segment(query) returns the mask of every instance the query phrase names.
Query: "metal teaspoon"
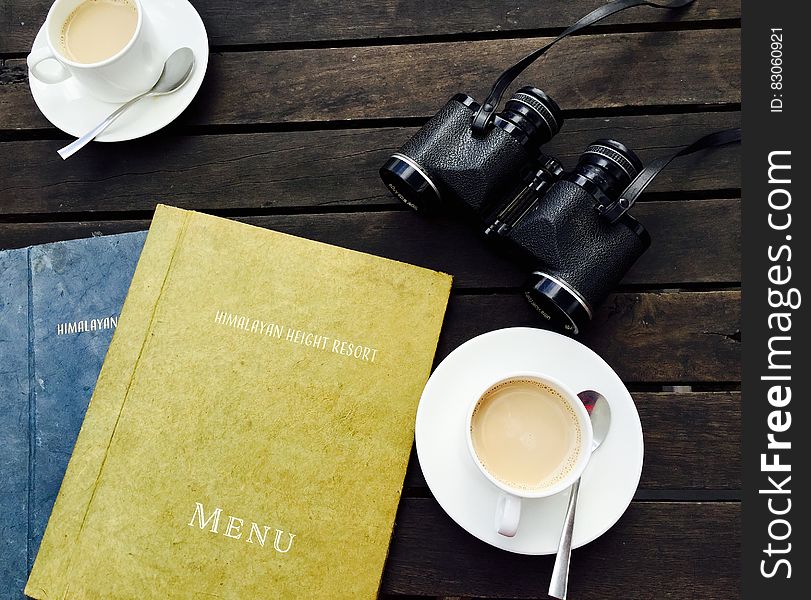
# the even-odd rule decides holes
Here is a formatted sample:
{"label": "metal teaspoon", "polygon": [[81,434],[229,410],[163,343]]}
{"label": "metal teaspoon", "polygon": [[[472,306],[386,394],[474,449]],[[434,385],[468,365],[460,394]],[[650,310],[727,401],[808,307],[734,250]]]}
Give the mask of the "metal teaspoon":
{"label": "metal teaspoon", "polygon": [[[562,600],[566,599],[568,583],[568,578],[571,554],[572,537],[580,482],[579,478],[571,487],[567,511],[564,521],[555,562],[548,591],[549,596]],[[587,390],[577,394],[589,413],[593,431],[593,441],[591,452],[595,452],[605,439],[609,431],[611,418],[609,403],[603,395],[593,390]]]}
{"label": "metal teaspoon", "polygon": [[73,142],[59,150],[58,153],[63,159],[67,159],[99,135],[133,104],[143,98],[149,96],[160,96],[170,94],[181,88],[189,80],[194,69],[195,59],[193,51],[187,47],[183,47],[176,50],[169,56],[164,65],[163,70],[158,80],[152,88],[125,103],[94,128]]}

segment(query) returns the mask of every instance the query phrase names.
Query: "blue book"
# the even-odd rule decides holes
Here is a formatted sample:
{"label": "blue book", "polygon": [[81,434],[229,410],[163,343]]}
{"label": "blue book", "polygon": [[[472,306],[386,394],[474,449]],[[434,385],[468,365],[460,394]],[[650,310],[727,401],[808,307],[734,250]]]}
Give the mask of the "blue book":
{"label": "blue book", "polygon": [[146,237],[146,231],[69,241],[0,252],[0,600],[20,600],[59,488]]}

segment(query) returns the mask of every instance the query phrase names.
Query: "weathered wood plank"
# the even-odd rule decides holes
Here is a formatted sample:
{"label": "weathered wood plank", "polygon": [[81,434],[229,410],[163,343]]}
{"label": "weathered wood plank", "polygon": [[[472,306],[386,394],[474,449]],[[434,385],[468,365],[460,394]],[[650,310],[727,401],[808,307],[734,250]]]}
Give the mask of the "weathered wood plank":
{"label": "weathered wood plank", "polygon": [[737,392],[699,393],[682,393],[634,394],[645,434],[645,461],[641,483],[642,488],[685,489],[740,489],[742,485],[740,447],[741,425],[741,394]]}
{"label": "weathered wood plank", "polygon": [[[679,382],[740,381],[741,324],[740,291],[685,294],[677,292],[651,295],[635,294],[615,294],[597,312],[589,330],[581,340],[602,356],[610,356],[612,365],[626,381],[674,381]],[[619,354],[615,345],[616,340],[623,340],[623,350]],[[672,338],[667,340],[663,334],[665,330],[672,332]]]}
{"label": "weathered wood plank", "polygon": [[[573,552],[569,596],[581,600],[603,600],[607,598],[660,599],[710,598],[720,600],[738,598],[740,545],[740,503],[634,503],[615,527],[593,543]],[[382,587],[385,593],[459,596],[482,598],[545,598],[554,558],[522,556],[497,550],[472,537],[454,523],[433,499],[405,499],[401,502]],[[715,536],[708,532],[724,532]]]}
{"label": "weathered wood plank", "polygon": [[[740,381],[740,291],[727,292],[613,294],[596,313],[594,321],[579,339],[604,358],[626,382],[685,382]],[[494,329],[516,326],[540,326],[538,317],[522,296],[509,294],[456,296],[450,304],[438,350],[438,358],[443,358],[453,349],[470,338]]]}
{"label": "weathered wood plank", "polygon": [[[528,268],[498,252],[465,223],[450,217],[424,217],[407,210],[385,212],[285,215],[241,219],[253,224],[432,268],[454,274],[458,288],[484,287],[489,288],[517,287],[524,283]],[[740,281],[740,200],[697,200],[685,202],[644,202],[635,207],[634,213],[650,230],[655,243],[623,281],[627,284],[672,286],[687,282],[734,283]],[[93,221],[69,223],[16,223],[0,225],[0,248],[20,247],[49,241],[148,228],[148,221]]]}
{"label": "weathered wood plank", "polygon": [[[465,91],[481,99],[500,70],[550,38],[383,46],[212,54],[207,77],[199,96],[179,121],[186,124],[237,124],[280,123],[430,116],[455,92]],[[564,109],[598,109],[660,105],[710,105],[740,102],[740,29],[576,36],[527,70],[520,82],[536,84],[557,99]],[[7,60],[0,69],[0,129],[9,130],[49,127],[34,105],[28,87],[24,60]]]}
{"label": "weathered wood plank", "polygon": [[[713,392],[671,393],[640,392],[632,394],[639,411],[645,437],[645,458],[640,485],[640,490],[736,490],[741,488],[740,468],[741,402],[740,392]],[[406,488],[418,489],[427,487],[416,456],[412,455],[405,483]]]}
{"label": "weathered wood plank", "polygon": [[[388,204],[399,207],[400,203],[383,188],[376,171],[388,156],[415,132],[417,128],[384,128],[225,135],[182,136],[166,133],[119,145],[93,144],[69,161],[60,161],[55,152],[65,141],[23,141],[0,143],[0,164],[12,166],[0,181],[1,214],[152,210],[155,197],[172,205],[194,209],[307,208]],[[645,162],[685,144],[710,131],[740,125],[740,112],[571,119],[546,149],[571,167],[590,141],[613,136],[635,150]],[[677,160],[648,188],[653,192],[703,191],[740,188],[739,146]]]}
{"label": "weathered wood plank", "polygon": [[[279,0],[264,2],[244,0],[192,0],[208,30],[210,43],[217,45],[300,43],[342,40],[478,33],[505,32],[567,26],[601,3],[596,0],[565,0],[554,2],[540,2],[521,0],[500,0],[484,2],[477,0],[458,0],[453,3],[440,3],[430,0],[421,0],[404,3],[394,0],[343,2],[339,0]],[[47,13],[52,0],[7,0],[0,8],[0,52],[24,52],[28,50]],[[643,8],[631,10],[611,18],[608,23],[640,24],[670,22],[698,22],[740,18],[740,0],[715,0],[698,2],[687,9],[673,13]]]}

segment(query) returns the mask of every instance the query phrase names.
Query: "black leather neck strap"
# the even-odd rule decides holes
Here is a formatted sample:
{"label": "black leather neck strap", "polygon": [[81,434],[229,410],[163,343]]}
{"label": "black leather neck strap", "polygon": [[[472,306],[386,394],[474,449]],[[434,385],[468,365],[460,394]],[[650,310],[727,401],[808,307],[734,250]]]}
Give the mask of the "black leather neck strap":
{"label": "black leather neck strap", "polygon": [[607,206],[598,204],[597,210],[604,217],[613,223],[619,219],[629,210],[651,181],[676,158],[687,155],[707,149],[723,146],[741,141],[741,128],[734,128],[716,132],[703,137],[672,155],[656,159],[641,171],[621,195],[619,200]]}
{"label": "black leather neck strap", "polygon": [[503,94],[509,86],[521,72],[558,42],[572,34],[609,16],[628,8],[645,5],[656,8],[675,9],[690,5],[695,0],[673,0],[669,2],[656,2],[648,0],[614,0],[594,10],[583,17],[569,27],[551,42],[526,56],[517,63],[503,72],[497,79],[488,96],[475,115],[472,125],[473,132],[477,135],[484,134],[495,112]]}

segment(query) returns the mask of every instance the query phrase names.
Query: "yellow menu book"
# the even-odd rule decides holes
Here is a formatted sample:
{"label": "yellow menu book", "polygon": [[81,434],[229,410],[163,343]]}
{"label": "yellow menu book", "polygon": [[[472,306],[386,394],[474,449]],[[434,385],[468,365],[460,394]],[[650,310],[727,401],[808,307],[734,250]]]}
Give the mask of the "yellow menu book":
{"label": "yellow menu book", "polygon": [[37,600],[255,599],[374,598],[378,590],[413,437],[415,409],[431,367],[452,280],[447,275],[194,212],[159,206],[25,592]]}

